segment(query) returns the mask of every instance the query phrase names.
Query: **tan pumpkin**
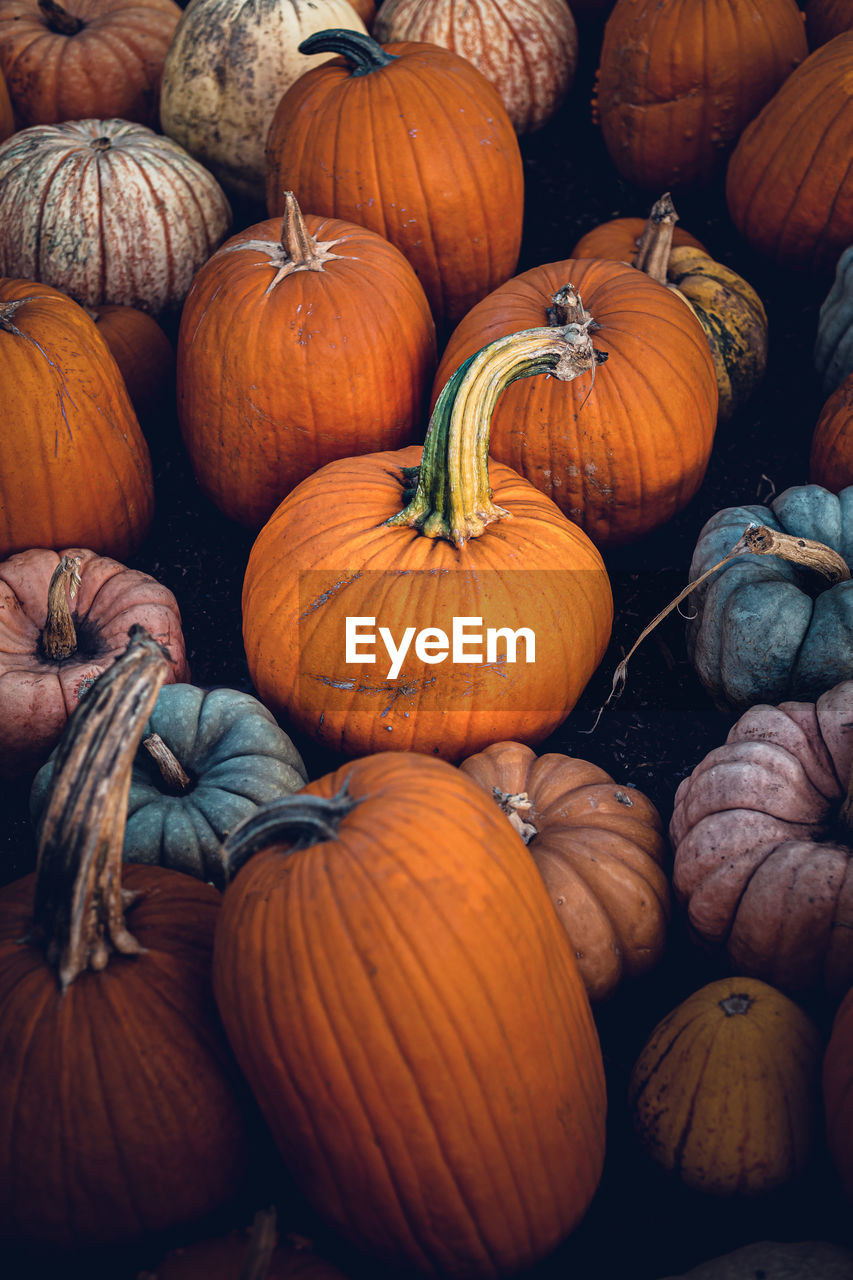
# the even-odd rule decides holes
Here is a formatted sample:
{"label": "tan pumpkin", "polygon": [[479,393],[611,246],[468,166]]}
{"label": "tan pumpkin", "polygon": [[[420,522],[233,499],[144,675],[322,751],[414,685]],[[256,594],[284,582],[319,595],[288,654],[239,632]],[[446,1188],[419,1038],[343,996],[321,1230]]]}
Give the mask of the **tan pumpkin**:
{"label": "tan pumpkin", "polygon": [[63,290],[80,303],[93,307],[106,303],[136,307],[155,315],[181,306],[195,273],[224,237],[231,223],[231,209],[217,181],[176,143],[143,126],[116,119],[88,119],[24,129],[0,146],[0,274],[39,280]]}
{"label": "tan pumpkin", "polygon": [[807,1167],[817,1132],[819,1087],[823,1043],[815,1025],[797,1004],[769,985],[751,978],[733,977],[710,983],[683,1002],[656,1026],[634,1066],[629,1087],[629,1102],[640,1142],[651,1158],[696,1190],[719,1195],[762,1194],[784,1185]]}
{"label": "tan pumpkin", "polygon": [[591,1001],[609,996],[623,980],[644,974],[658,962],[664,947],[669,910],[669,884],[662,865],[666,847],[657,809],[635,788],[617,786],[604,770],[586,761],[554,753],[537,756],[529,747],[517,742],[499,742],[460,763],[460,769],[495,799],[524,841],[545,883],[572,946]]}
{"label": "tan pumpkin", "polygon": [[452,0],[383,0],[371,31],[375,39],[383,44],[398,41],[430,42],[455,51],[473,63],[497,88],[517,132],[525,133],[541,127],[558,109],[572,85],[578,56],[577,30],[574,18],[565,0],[475,0],[461,5]]}
{"label": "tan pumpkin", "polygon": [[228,193],[263,203],[265,175],[265,142],[275,108],[290,85],[310,68],[329,60],[331,53],[319,53],[307,58],[297,48],[311,33],[331,28],[367,32],[349,0],[196,0],[184,13],[166,57],[163,74],[160,118],[163,131],[209,169]]}
{"label": "tan pumpkin", "polygon": [[196,275],[182,313],[178,347],[178,413],[183,438],[200,487],[227,516],[257,530],[298,483],[332,460],[410,444],[420,436],[424,404],[436,363],[435,329],[426,296],[409,262],[385,238],[353,222],[302,215],[293,194],[287,192],[284,217],[253,225],[228,241]]}
{"label": "tan pumpkin", "polygon": [[810,55],[789,78],[744,131],[730,159],[726,177],[726,199],[733,223],[752,249],[781,266],[831,275],[841,254],[853,241],[853,167],[850,163],[850,139],[853,128],[853,30],[835,37]]}
{"label": "tan pumpkin", "polygon": [[0,563],[0,777],[31,775],[45,761],[82,696],[102,672],[126,649],[129,626],[139,623],[170,653],[166,682],[181,682],[189,679],[178,604],[170,590],[148,575],[86,549],[70,548],[60,552],[44,549],[27,550]]}
{"label": "tan pumpkin", "polygon": [[821,411],[812,438],[809,467],[811,482],[836,493],[853,484],[853,373],[850,373],[828,398]]}
{"label": "tan pumpkin", "polygon": [[725,947],[734,969],[791,991],[821,986],[838,995],[853,983],[853,822],[848,790],[853,762],[853,682],[847,680],[820,696],[816,703],[796,702],[753,706],[734,724],[724,745],[713,749],[678,787],[669,831],[674,851],[673,886],[696,934],[708,944]]}
{"label": "tan pumpkin", "polygon": [[95,117],[106,119],[116,117],[152,127],[157,125],[160,82],[164,60],[182,12],[174,0],[27,0],[0,0],[0,68],[5,74],[19,127]]}
{"label": "tan pumpkin", "polygon": [[65,294],[44,284],[12,279],[0,280],[0,399],[4,424],[0,436],[0,557],[34,547],[83,546],[124,559],[138,549],[153,519],[153,485],[149,452],[116,363],[88,314]]}

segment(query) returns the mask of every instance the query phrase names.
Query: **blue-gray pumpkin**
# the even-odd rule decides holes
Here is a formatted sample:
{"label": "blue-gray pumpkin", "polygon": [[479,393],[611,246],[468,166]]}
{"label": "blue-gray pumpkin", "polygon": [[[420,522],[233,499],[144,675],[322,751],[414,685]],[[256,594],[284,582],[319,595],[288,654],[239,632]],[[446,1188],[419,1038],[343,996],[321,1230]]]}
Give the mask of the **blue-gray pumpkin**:
{"label": "blue-gray pumpkin", "polygon": [[[297,749],[266,707],[248,693],[222,688],[206,691],[190,684],[173,684],[161,690],[136,755],[131,778],[123,861],[156,864],[195,876],[224,889],[226,878],[220,844],[231,830],[264,803],[301,790],[308,777]],[[156,734],[189,777],[182,790],[166,779],[144,742]],[[35,777],[31,794],[31,813],[36,822],[41,814],[53,769],[53,755]]]}
{"label": "blue-gray pumpkin", "polygon": [[853,245],[840,255],[834,282],[820,310],[818,322],[814,354],[815,368],[821,380],[824,395],[830,395],[849,374],[853,373]]}
{"label": "blue-gray pumpkin", "polygon": [[[699,677],[719,709],[740,712],[757,703],[778,703],[788,699],[811,700],[841,681],[853,678],[853,580],[830,582],[814,571],[775,556],[747,554],[735,556],[694,591],[688,600],[687,649]],[[688,575],[693,582],[730,552],[751,523],[819,543],[838,554],[849,567],[853,562],[853,486],[834,494],[814,484],[788,488],[768,506],[748,505],[726,508],[715,514],[701,530]]]}

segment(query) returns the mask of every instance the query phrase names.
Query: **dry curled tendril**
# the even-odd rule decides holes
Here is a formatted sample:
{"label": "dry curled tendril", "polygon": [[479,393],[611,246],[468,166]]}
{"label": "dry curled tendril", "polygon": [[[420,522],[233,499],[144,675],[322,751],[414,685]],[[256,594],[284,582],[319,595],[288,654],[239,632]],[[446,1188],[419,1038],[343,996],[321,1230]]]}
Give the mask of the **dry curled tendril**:
{"label": "dry curled tendril", "polygon": [[850,570],[841,555],[819,542],[774,530],[752,521],[746,528],[729,553],[681,591],[642,631],[627,654],[615,669],[610,693],[598,712],[590,733],[594,732],[605,709],[620,696],[626,684],[628,662],[642,642],[672,610],[680,606],[683,600],[729,561],[743,554],[774,555],[821,573],[831,586],[851,578]]}

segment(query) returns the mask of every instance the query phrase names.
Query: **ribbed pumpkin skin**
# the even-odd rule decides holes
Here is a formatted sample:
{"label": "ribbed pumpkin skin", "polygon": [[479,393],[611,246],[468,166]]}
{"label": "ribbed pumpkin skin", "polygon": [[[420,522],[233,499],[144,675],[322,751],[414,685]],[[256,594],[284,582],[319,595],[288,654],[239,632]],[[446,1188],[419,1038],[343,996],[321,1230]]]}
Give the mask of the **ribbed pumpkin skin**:
{"label": "ribbed pumpkin skin", "polygon": [[806,1167],[817,1129],[817,1098],[823,1045],[816,1027],[799,1006],[766,983],[736,976],[706,985],[676,1008],[656,1027],[633,1069],[629,1092],[637,1132],[648,1154],[694,1189],[719,1195],[763,1193],[783,1185]]}
{"label": "ribbed pumpkin skin", "polygon": [[823,1064],[823,1093],[825,1106],[827,1139],[831,1155],[848,1196],[853,1200],[853,989],[851,989],[840,1006],[833,1025]]}
{"label": "ribbed pumpkin skin", "polygon": [[160,82],[165,56],[182,12],[174,0],[63,0],[62,9],[85,25],[76,34],[68,35],[52,30],[48,19],[40,11],[36,0],[0,0],[0,69],[5,74],[19,127],[95,117],[115,117],[153,127],[157,125]]}
{"label": "ribbed pumpkin skin", "polygon": [[711,180],[743,129],[808,53],[802,17],[794,0],[700,0],[618,0],[606,24],[597,81],[597,112],[605,145],[620,174],[633,184],[658,190]]}
{"label": "ribbed pumpkin skin", "polygon": [[711,453],[718,407],[718,392],[711,353],[699,322],[673,293],[627,265],[602,259],[561,261],[534,268],[509,281],[473,308],[452,334],[436,373],[432,399],[463,360],[494,338],[546,323],[546,311],[555,292],[571,281],[600,328],[594,331],[594,347],[609,353],[607,363],[597,368],[593,387],[587,374],[568,384],[541,378],[517,381],[504,392],[492,417],[490,455],[523,474],[535,487],[547,495],[601,547],[630,542],[669,519],[686,505],[701,484]]}
{"label": "ribbed pumpkin skin", "polygon": [[535,867],[497,807],[470,781],[438,760],[398,753],[360,759],[305,789],[330,798],[346,782],[361,803],[342,820],[337,838],[283,857],[281,846],[255,854],[226,892],[214,949],[214,988],[230,1042],[286,1160],[314,1207],[346,1235],[380,1256],[442,1276],[491,1277],[520,1269],[549,1253],[579,1222],[594,1192],[603,1162],[605,1097],[600,1050],[585,991],[566,938]]}
{"label": "ribbed pumpkin skin", "polygon": [[153,517],[153,485],[149,452],[117,366],[90,317],[61,292],[30,280],[0,280],[0,318],[6,305],[21,302],[5,323],[0,320],[0,402],[3,406],[3,430],[0,434],[0,558],[34,547],[83,546],[123,560],[139,548]]}
{"label": "ribbed pumpkin skin", "polygon": [[829,398],[823,407],[813,434],[810,458],[810,478],[812,483],[837,493],[853,484],[853,374],[852,372]]}
{"label": "ribbed pumpkin skin", "polygon": [[839,256],[834,281],[820,309],[815,344],[814,359],[816,371],[821,379],[824,394],[828,395],[835,390],[846,377],[853,372],[853,244]]}
{"label": "ribbed pumpkin skin", "polygon": [[142,126],[119,121],[94,119],[25,128],[0,147],[0,274],[43,281],[65,291],[85,306],[113,303],[139,308],[154,315],[182,304],[194,274],[223,239],[231,223],[231,208],[215,179],[175,143]]}
{"label": "ribbed pumpkin skin", "polygon": [[386,237],[405,254],[420,278],[437,323],[455,323],[471,306],[514,272],[520,251],[523,209],[523,168],[517,138],[497,90],[466,59],[434,45],[395,41],[384,48],[397,60],[367,74],[353,77],[350,67],[338,59],[306,73],[286,92],[276,110],[267,140],[267,209],[272,216],[282,212],[284,190],[292,190],[306,212],[358,222]]}
{"label": "ribbed pumpkin skin", "polygon": [[569,938],[591,1001],[609,996],[623,979],[638,976],[653,967],[662,955],[669,912],[669,885],[662,865],[666,850],[659,814],[643,794],[632,788],[619,788],[604,770],[586,761],[554,753],[539,756],[521,743],[497,743],[462,762],[459,768],[490,796],[527,794],[531,804],[517,815],[537,833],[526,843]]}
{"label": "ribbed pumpkin skin", "polygon": [[[495,502],[512,513],[458,550],[450,543],[403,527],[383,528],[383,522],[403,509],[404,468],[419,465],[422,449],[415,447],[334,462],[304,482],[280,505],[260,533],[251,553],[243,587],[243,636],[252,682],[266,706],[331,749],[359,755],[377,751],[412,750],[458,759],[503,737],[539,742],[567,716],[603,656],[610,634],[612,607],[609,580],[598,552],[578,528],[567,523],[554,506],[508,468],[492,463],[488,472]],[[408,625],[441,627],[450,635],[452,617],[466,617],[480,609],[490,625],[536,628],[536,663],[515,665],[510,680],[499,663],[476,668],[428,665],[410,651],[398,682],[387,680],[382,645],[370,670],[342,665],[345,617],[373,616],[397,638]],[[393,590],[403,572],[419,572],[408,599]]]}
{"label": "ribbed pumpkin skin", "polygon": [[713,946],[725,945],[733,967],[791,992],[822,987],[839,996],[853,983],[853,939],[849,925],[853,908],[853,863],[849,833],[844,832],[839,817],[853,761],[849,723],[853,717],[853,682],[845,681],[821,696],[816,703],[794,702],[751,707],[733,726],[724,745],[712,750],[677,789],[669,833],[674,851],[673,886],[698,936]]}
{"label": "ribbed pumpkin skin", "polygon": [[557,110],[571,86],[577,62],[578,45],[576,24],[565,0],[384,0],[377,13],[371,34],[382,44],[402,40],[433,43],[452,50],[471,61],[497,88],[518,134],[541,127]]}
{"label": "ribbed pumpkin skin", "polygon": [[[743,554],[731,560],[691,594],[686,636],[688,653],[700,679],[719,709],[738,713],[759,702],[775,703],[790,698],[813,698],[840,681],[853,678],[853,590],[846,580],[832,585],[813,571],[802,569],[777,556]],[[689,569],[691,583],[726,557],[752,521],[799,538],[813,539],[835,550],[849,565],[853,563],[853,487],[834,493],[815,484],[789,487],[768,506],[756,504],[724,508],[709,519],[700,532]]]}
{"label": "ribbed pumpkin skin", "polygon": [[[31,548],[0,563],[0,776],[32,774],[54,746],[83,693],[126,648],[129,626],[141,624],[171,653],[171,667],[167,680],[183,681],[189,678],[179,609],[173,593],[150,576],[86,549],[71,548],[60,551]],[[60,661],[49,661],[40,648],[39,638],[46,621],[48,586],[62,555],[79,556],[81,584],[71,607],[78,636],[78,653]]]}
{"label": "ribbed pumpkin skin", "polygon": [[262,203],[264,198],[265,141],[276,105],[289,86],[308,69],[331,58],[330,52],[308,56],[298,53],[298,44],[315,31],[333,28],[367,31],[348,0],[197,0],[185,14],[170,46],[164,67],[160,115],[163,131],[205,165],[229,192]]}
{"label": "ribbed pumpkin skin", "polygon": [[806,16],[806,28],[810,49],[814,50],[843,32],[853,29],[853,0],[805,0],[803,6]]}
{"label": "ribbed pumpkin skin", "polygon": [[175,364],[175,353],[171,343],[162,329],[152,317],[136,308],[105,304],[92,311],[92,317],[118,365],[136,413],[141,420],[147,418],[154,410],[163,408],[167,397],[174,396]]}
{"label": "ribbed pumpkin skin", "polygon": [[382,237],[354,223],[308,215],[305,220],[307,232],[336,256],[319,270],[298,270],[281,275],[280,218],[260,223],[233,237],[207,262],[193,282],[182,316],[178,348],[178,411],[183,438],[201,488],[226,515],[257,531],[295,485],[333,459],[407,445],[422,434],[422,413],[437,359],[434,325],[424,292],[406,258]]}
{"label": "ribbed pumpkin skin", "polygon": [[122,887],[142,894],[126,918],[146,954],[132,957],[110,956],[108,973],[83,972],[62,996],[55,974],[36,947],[20,945],[30,924],[34,876],[26,876],[0,892],[0,1099],[0,1230],[5,1237],[67,1248],[123,1240],[186,1222],[212,1211],[237,1190],[247,1158],[246,1140],[226,1044],[222,1041],[210,992],[211,946],[221,895],[192,878],[155,868],[128,867],[122,875]]}
{"label": "ribbed pumpkin skin", "polygon": [[[570,254],[572,259],[589,258],[606,258],[631,264],[636,256],[639,240],[646,226],[646,219],[638,217],[625,217],[611,220],[599,225],[581,237]],[[676,225],[673,231],[672,247],[690,246],[707,252],[702,243],[690,233]]]}
{"label": "ribbed pumpkin skin", "polygon": [[849,164],[853,124],[853,31],[840,35],[810,55],[744,131],[730,160],[726,178],[726,196],[730,215],[738,230],[752,248],[782,266],[805,271],[832,272],[841,252],[853,242],[853,169]]}

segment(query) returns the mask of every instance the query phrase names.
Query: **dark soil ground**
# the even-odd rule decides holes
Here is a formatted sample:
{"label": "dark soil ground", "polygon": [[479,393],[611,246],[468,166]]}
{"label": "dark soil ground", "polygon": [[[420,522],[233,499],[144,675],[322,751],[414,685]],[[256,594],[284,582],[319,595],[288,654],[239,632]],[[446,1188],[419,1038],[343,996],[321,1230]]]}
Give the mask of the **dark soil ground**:
{"label": "dark soil ground", "polygon": [[[672,614],[634,657],[626,691],[591,730],[616,666],[645,624],[684,586],[693,547],[704,520],[723,506],[767,500],[790,485],[807,482],[810,438],[822,403],[811,359],[818,308],[830,281],[795,278],[755,259],[735,233],[727,214],[721,180],[706,191],[675,193],[682,224],[753,284],[765,302],[770,322],[770,362],[765,382],[746,410],[719,431],[706,479],[697,497],[678,518],[641,542],[606,556],[614,588],[617,618],[608,654],[575,711],[544,748],[581,756],[647,793],[668,823],[676,785],[727,732],[733,719],[716,712],[686,661],[682,618]],[[626,989],[596,1011],[610,1086],[609,1149],[602,1186],[583,1224],[555,1256],[531,1275],[586,1280],[655,1280],[753,1240],[825,1239],[853,1245],[853,1216],[821,1147],[801,1182],[776,1195],[751,1201],[710,1199],[687,1191],[649,1166],[634,1145],[625,1098],[628,1071],[657,1020],[702,984],[725,973],[725,963],[694,946],[676,910],[667,954],[656,973]],[[252,537],[220,516],[198,493],[180,443],[175,420],[170,415],[147,425],[156,467],[157,525],[133,564],[167,584],[179,599],[195,683],[251,689],[241,642],[240,591]],[[580,235],[611,216],[645,215],[658,192],[641,192],[619,179],[590,120],[589,104],[602,27],[593,21],[581,28],[582,64],[571,97],[546,129],[522,140],[527,188],[525,235],[519,270],[567,257]],[[284,1226],[313,1236],[319,1247],[337,1249],[294,1198],[284,1192],[276,1159],[259,1152],[254,1181],[232,1216],[238,1223],[278,1194]],[[33,868],[34,846],[22,790],[8,787],[0,790],[6,882]],[[123,1255],[48,1266],[43,1274],[125,1280],[163,1254],[160,1239]],[[339,763],[307,742],[298,741],[313,778]],[[43,1275],[33,1260],[8,1256],[0,1271],[8,1279]],[[373,1264],[358,1264],[341,1252],[343,1268],[355,1276],[377,1276]],[[808,1006],[826,1030],[828,1010]],[[220,1214],[210,1230],[225,1230],[231,1220]],[[243,210],[238,227],[264,214]],[[173,1239],[191,1239],[204,1228],[194,1228]]]}

